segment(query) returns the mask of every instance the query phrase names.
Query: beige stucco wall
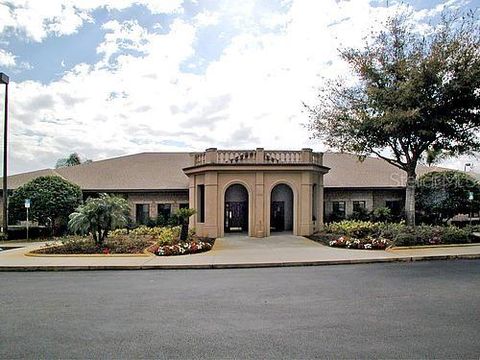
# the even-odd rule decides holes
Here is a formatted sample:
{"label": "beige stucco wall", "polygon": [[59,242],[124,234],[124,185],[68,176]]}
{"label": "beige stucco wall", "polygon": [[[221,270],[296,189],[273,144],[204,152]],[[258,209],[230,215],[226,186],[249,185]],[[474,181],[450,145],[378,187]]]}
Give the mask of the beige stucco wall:
{"label": "beige stucco wall", "polygon": [[[281,171],[277,169],[273,171],[263,170],[259,171],[251,170],[207,171],[203,173],[190,175],[190,184],[189,191],[190,205],[199,210],[198,185],[205,185],[205,222],[199,222],[199,216],[192,216],[191,224],[200,236],[218,237],[224,235],[225,193],[229,186],[235,184],[241,184],[246,188],[249,197],[248,206],[248,235],[254,237],[270,236],[270,215],[271,191],[278,184],[287,184],[293,191],[293,233],[297,235],[310,235],[321,226],[323,217],[323,174],[315,171]],[[312,184],[317,184],[316,198],[317,206],[316,222],[312,220]]]}
{"label": "beige stucco wall", "polygon": [[331,214],[333,210],[333,201],[345,201],[346,215],[347,217],[353,213],[353,201],[365,201],[366,208],[369,212],[376,208],[386,206],[386,201],[393,200],[404,200],[404,190],[399,190],[395,189],[389,190],[361,189],[356,190],[356,189],[328,189],[324,189],[325,205],[325,215],[327,216]]}
{"label": "beige stucco wall", "polygon": [[136,218],[136,204],[149,204],[149,214],[150,218],[156,218],[157,216],[158,204],[172,204],[171,209],[172,213],[179,209],[180,203],[189,203],[188,190],[183,191],[171,191],[148,193],[131,193],[127,194],[127,200],[129,204],[131,213],[132,220]]}

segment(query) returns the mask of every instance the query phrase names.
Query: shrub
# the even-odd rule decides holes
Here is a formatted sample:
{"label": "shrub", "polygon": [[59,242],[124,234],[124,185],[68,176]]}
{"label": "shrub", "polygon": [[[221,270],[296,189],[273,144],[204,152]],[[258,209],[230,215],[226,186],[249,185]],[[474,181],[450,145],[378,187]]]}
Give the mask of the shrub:
{"label": "shrub", "polygon": [[371,216],[373,221],[380,222],[388,222],[392,220],[392,216],[390,208],[386,207],[379,207],[375,209],[374,209]]}
{"label": "shrub", "polygon": [[471,242],[471,234],[468,230],[459,228],[454,226],[449,226],[444,228],[442,236],[442,239],[444,243],[456,244],[457,243],[466,243]]}
{"label": "shrub", "polygon": [[395,246],[411,246],[418,245],[417,235],[414,233],[400,233],[395,237],[394,242]]}
{"label": "shrub", "polygon": [[398,236],[396,235],[403,233],[408,232],[410,228],[406,225],[404,221],[402,221],[398,223],[380,223],[379,225],[380,231],[382,236],[388,239],[393,240]]}
{"label": "shrub", "polygon": [[371,217],[368,211],[364,208],[359,208],[351,214],[348,218],[348,220],[355,220],[366,221],[370,220]]}
{"label": "shrub", "polygon": [[109,233],[110,237],[116,237],[123,236],[128,234],[128,230],[125,228],[121,228],[113,230]]}
{"label": "shrub", "polygon": [[180,237],[180,226],[172,227],[154,227],[150,228],[144,225],[130,231],[130,235],[134,237],[145,236],[149,236],[153,240],[161,244],[170,244],[174,243],[178,241]]}
{"label": "shrub", "polygon": [[342,234],[358,238],[361,238],[370,235],[378,234],[380,229],[378,224],[367,221],[351,220],[345,220],[338,222],[329,224],[325,226],[325,231],[336,234]]}

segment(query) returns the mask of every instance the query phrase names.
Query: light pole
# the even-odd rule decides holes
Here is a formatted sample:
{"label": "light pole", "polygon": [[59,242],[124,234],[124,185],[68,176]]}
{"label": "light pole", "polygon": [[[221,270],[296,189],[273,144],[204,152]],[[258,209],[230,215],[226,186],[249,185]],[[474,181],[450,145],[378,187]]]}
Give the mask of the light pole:
{"label": "light pole", "polygon": [[9,77],[5,74],[0,72],[0,83],[5,85],[5,95],[4,118],[4,124],[3,159],[3,232],[6,240],[8,234],[8,226],[7,203],[8,199],[7,188],[7,153],[8,115],[8,91]]}

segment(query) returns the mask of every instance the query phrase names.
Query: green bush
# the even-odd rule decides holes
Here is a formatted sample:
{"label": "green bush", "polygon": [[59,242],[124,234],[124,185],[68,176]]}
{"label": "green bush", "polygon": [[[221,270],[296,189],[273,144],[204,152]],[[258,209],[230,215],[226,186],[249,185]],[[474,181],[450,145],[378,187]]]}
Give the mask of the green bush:
{"label": "green bush", "polygon": [[364,208],[359,208],[351,214],[348,218],[348,220],[352,220],[367,221],[371,219],[371,216],[369,212]]}
{"label": "green bush", "polygon": [[341,236],[362,240],[369,238],[392,240],[396,246],[407,246],[443,244],[453,244],[468,243],[477,240],[472,234],[476,227],[459,228],[454,226],[440,226],[422,225],[415,227],[409,227],[404,222],[396,223],[375,223],[366,221],[348,220],[335,223],[331,223],[325,226],[324,232],[318,236],[323,242],[327,242],[337,239]]}
{"label": "green bush", "polygon": [[471,232],[467,231],[469,230],[459,228],[454,226],[449,226],[444,228],[442,235],[442,240],[444,243],[451,244],[467,243],[471,242],[471,236],[472,238]]}
{"label": "green bush", "polygon": [[379,207],[375,209],[374,209],[371,215],[372,220],[378,222],[388,222],[392,220],[392,216],[390,208],[386,207]]}
{"label": "green bush", "polygon": [[153,240],[161,244],[170,244],[174,243],[178,241],[180,236],[180,230],[181,230],[180,226],[170,227],[149,227],[142,225],[135,229],[130,232],[130,235],[134,237],[149,236]]}
{"label": "green bush", "polygon": [[388,239],[393,240],[400,234],[405,233],[412,230],[403,221],[399,223],[379,223],[380,230],[382,236]]}
{"label": "green bush", "polygon": [[331,223],[325,226],[325,230],[330,233],[347,235],[353,237],[357,238],[361,238],[370,235],[378,235],[380,229],[379,224],[367,221],[353,220],[344,220],[339,222]]}
{"label": "green bush", "polygon": [[409,233],[405,232],[407,233],[401,233],[396,235],[394,242],[395,246],[412,246],[419,245],[417,235],[414,233]]}

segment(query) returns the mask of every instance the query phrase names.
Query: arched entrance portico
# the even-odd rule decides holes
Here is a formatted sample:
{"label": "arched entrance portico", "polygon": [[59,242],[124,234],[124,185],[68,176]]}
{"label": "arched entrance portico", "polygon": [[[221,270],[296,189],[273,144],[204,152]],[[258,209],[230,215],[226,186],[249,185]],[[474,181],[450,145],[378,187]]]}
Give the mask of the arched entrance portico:
{"label": "arched entrance portico", "polygon": [[294,223],[294,196],[291,187],[286,184],[282,183],[275,186],[271,191],[270,212],[270,231],[272,232],[293,231]]}
{"label": "arched entrance portico", "polygon": [[249,201],[247,188],[240,184],[234,184],[229,186],[225,192],[224,209],[224,233],[239,232],[244,232],[248,233],[249,213]]}

